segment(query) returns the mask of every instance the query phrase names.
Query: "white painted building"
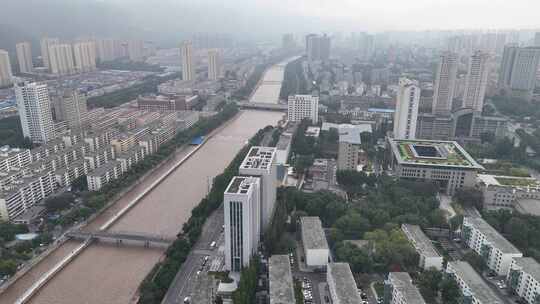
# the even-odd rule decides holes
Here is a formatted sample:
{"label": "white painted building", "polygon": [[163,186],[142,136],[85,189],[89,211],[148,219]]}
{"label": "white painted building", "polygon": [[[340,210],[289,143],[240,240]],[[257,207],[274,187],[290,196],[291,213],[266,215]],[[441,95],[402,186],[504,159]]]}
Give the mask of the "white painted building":
{"label": "white painted building", "polygon": [[221,75],[221,64],[219,51],[215,49],[212,49],[208,51],[208,79],[211,80],[218,80]]}
{"label": "white painted building", "polygon": [[511,210],[515,209],[520,212],[527,214],[540,215],[540,213],[535,212],[540,204],[540,183],[534,178],[489,175],[483,174],[479,174],[477,188],[481,190],[483,194],[483,207],[487,210],[491,210],[506,209]]}
{"label": "white painted building", "polygon": [[16,50],[20,73],[32,73],[33,71],[33,66],[32,57],[31,46],[29,42],[22,42],[16,44]]}
{"label": "white painted building", "polygon": [[475,111],[481,113],[483,109],[485,95],[490,68],[489,63],[490,58],[489,54],[481,51],[477,51],[469,58],[468,70],[465,87],[462,106],[464,108],[471,108]]}
{"label": "white painted building", "polygon": [[59,44],[59,39],[57,38],[50,38],[44,37],[46,38],[41,39],[40,43],[41,51],[41,55],[44,67],[48,68],[50,72],[51,64],[51,55],[49,50],[52,45]]}
{"label": "white painted building", "polygon": [[235,272],[240,272],[243,267],[249,266],[251,257],[256,254],[260,238],[260,179],[256,177],[251,177],[238,176],[233,177],[224,194],[224,207],[225,261],[225,268],[230,271]]}
{"label": "white painted building", "polygon": [[87,179],[88,187],[89,191],[98,191],[109,182],[118,178],[122,175],[123,171],[122,170],[122,165],[120,161],[111,161],[94,170],[87,174]]}
{"label": "white painted building", "polygon": [[4,50],[0,49],[0,88],[11,85],[13,82],[12,78],[13,78],[12,70],[8,52]]}
{"label": "white painted building", "polygon": [[424,304],[426,303],[419,291],[417,287],[412,283],[412,279],[407,272],[390,272],[386,281],[385,282],[384,303],[389,304]]}
{"label": "white painted building", "polygon": [[288,120],[291,121],[296,122],[300,121],[304,119],[310,119],[314,125],[318,122],[318,111],[319,97],[310,95],[293,95],[288,97]]}
{"label": "white painted building", "polygon": [[529,304],[536,304],[540,298],[540,264],[534,259],[530,257],[523,257],[519,258],[514,258],[507,276],[507,282],[510,289],[512,290]]}
{"label": "white painted building", "polygon": [[96,70],[96,50],[95,43],[91,41],[84,41],[82,42],[77,42],[73,44],[73,49],[76,69],[78,73],[88,72]]}
{"label": "white painted building", "polygon": [[52,140],[55,136],[54,126],[52,116],[51,107],[47,85],[35,83],[29,83],[22,86],[15,85],[15,92],[17,101],[17,105],[24,137],[30,138],[32,142],[43,143]]}
{"label": "white painted building", "polygon": [[501,299],[484,280],[472,267],[469,263],[462,261],[448,261],[446,272],[451,275],[454,280],[455,280],[461,291],[463,299],[463,303],[480,304],[502,304],[506,302]]}
{"label": "white painted building", "polygon": [[449,52],[443,52],[440,57],[435,80],[435,85],[433,98],[432,113],[442,115],[448,115],[451,113],[458,67],[457,56],[455,53]]}
{"label": "white painted building", "polygon": [[73,49],[72,45],[68,44],[54,44],[49,47],[50,69],[51,73],[57,75],[68,75],[76,73],[74,58],[73,57]]}
{"label": "white painted building", "polygon": [[276,153],[276,148],[272,147],[253,146],[249,151],[239,168],[239,175],[260,177],[260,183],[260,215],[261,223],[260,231],[262,234],[269,225],[270,225],[275,208],[277,189],[277,176]]}
{"label": "white painted building", "polygon": [[424,233],[418,225],[402,224],[401,228],[405,234],[409,241],[413,246],[420,257],[419,262],[419,267],[425,270],[427,270],[433,267],[439,271],[443,269],[443,258],[437,251],[434,247],[431,241]]}
{"label": "white painted building", "polygon": [[331,299],[331,303],[336,304],[358,304],[362,302],[358,292],[357,286],[348,263],[329,263],[327,267],[327,281]]}
{"label": "white painted building", "polygon": [[301,227],[302,242],[305,254],[305,261],[307,266],[316,267],[326,266],[328,263],[329,249],[321,221],[318,217],[300,217]]}
{"label": "white painted building", "polygon": [[416,139],[416,123],[418,119],[418,111],[420,100],[420,96],[421,90],[417,81],[415,81],[405,78],[399,78],[399,88],[396,101],[396,110],[394,116],[394,137],[398,139]]}
{"label": "white painted building", "polygon": [[478,217],[465,217],[463,221],[462,236],[466,244],[483,258],[486,263],[487,267],[493,271],[498,275],[502,276],[507,275],[509,269],[513,258],[523,256],[522,252],[520,251],[500,234],[482,218]]}
{"label": "white painted building", "polygon": [[193,54],[193,49],[191,41],[184,41],[180,47],[181,51],[182,65],[182,80],[186,81],[190,81],[195,80],[196,74],[194,61]]}

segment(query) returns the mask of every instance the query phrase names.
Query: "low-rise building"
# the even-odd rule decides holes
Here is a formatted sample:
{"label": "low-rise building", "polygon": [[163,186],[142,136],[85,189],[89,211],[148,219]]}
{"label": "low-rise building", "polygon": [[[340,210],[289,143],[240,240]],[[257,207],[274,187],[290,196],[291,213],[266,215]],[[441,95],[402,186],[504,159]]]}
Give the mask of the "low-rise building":
{"label": "low-rise building", "polygon": [[331,303],[336,304],[357,304],[362,302],[358,292],[357,286],[348,263],[329,263],[327,270],[327,282],[331,297]]}
{"label": "low-rise building", "polygon": [[406,272],[390,272],[387,279],[384,286],[384,300],[383,300],[385,304],[424,304],[426,303],[419,291],[417,287],[413,284],[410,275]]}
{"label": "low-rise building", "polygon": [[28,149],[11,148],[8,146],[2,146],[0,149],[0,172],[6,172],[14,168],[21,168],[27,166],[32,160],[31,151]]}
{"label": "low-rise building", "polygon": [[534,213],[534,209],[527,211],[530,205],[537,205],[540,209],[540,183],[534,178],[489,175],[483,174],[479,174],[477,187],[483,192],[483,207],[488,210],[507,209],[521,209],[518,211],[525,213]]}
{"label": "low-rise building", "polygon": [[513,258],[523,256],[522,252],[520,251],[484,220],[480,217],[465,217],[463,221],[462,230],[462,238],[466,244],[483,258],[488,268],[495,272],[498,276],[503,276],[507,275],[509,269]]}
{"label": "low-rise building", "polygon": [[306,265],[312,267],[319,267],[328,265],[329,248],[321,222],[318,217],[301,217],[300,221],[301,223],[301,230],[303,249],[304,247]]}
{"label": "low-rise building", "polygon": [[270,304],[294,304],[296,303],[292,276],[289,257],[286,255],[272,255],[269,260],[269,294]]}
{"label": "low-rise building", "polygon": [[387,138],[391,160],[391,166],[396,177],[424,181],[432,181],[437,182],[442,190],[449,194],[453,194],[457,189],[465,187],[475,187],[477,176],[477,172],[484,169],[455,141],[408,140],[399,140]]}
{"label": "low-rise building", "polygon": [[122,172],[127,172],[131,167],[144,159],[146,155],[145,153],[146,151],[143,147],[139,146],[136,146],[121,154],[117,156],[116,160],[120,162],[122,168]]}
{"label": "low-rise building", "polygon": [[180,131],[188,129],[198,122],[200,118],[199,112],[195,111],[179,111],[181,112],[177,112],[177,120],[176,118],[177,129]]}
{"label": "low-rise building", "polygon": [[56,181],[60,187],[64,187],[71,186],[72,182],[76,179],[88,173],[89,168],[88,167],[88,162],[82,159],[75,162],[64,168],[55,171],[55,175]]}
{"label": "low-rise building", "polygon": [[424,233],[421,228],[417,225],[406,224],[402,224],[401,228],[405,234],[409,241],[413,246],[420,257],[419,262],[419,267],[425,270],[427,270],[432,267],[438,270],[443,270],[443,258],[437,251],[434,247],[431,241]]}
{"label": "low-rise building", "polygon": [[537,304],[540,300],[540,264],[534,259],[530,257],[523,257],[519,258],[514,258],[507,276],[508,287],[516,294],[523,299],[529,304]]}
{"label": "low-rise building", "polygon": [[501,304],[505,303],[492,289],[476,271],[472,267],[469,263],[462,261],[448,261],[446,272],[455,280],[461,291],[462,295],[462,303],[481,304]]}

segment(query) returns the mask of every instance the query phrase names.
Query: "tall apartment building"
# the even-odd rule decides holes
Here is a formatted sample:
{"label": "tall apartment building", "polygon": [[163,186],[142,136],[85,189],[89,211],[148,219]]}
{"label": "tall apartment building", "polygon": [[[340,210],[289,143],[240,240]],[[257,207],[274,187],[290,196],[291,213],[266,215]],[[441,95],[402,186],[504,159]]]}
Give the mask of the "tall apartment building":
{"label": "tall apartment building", "polygon": [[120,41],[113,39],[97,39],[95,43],[96,43],[96,58],[98,58],[102,61],[111,61],[119,57],[120,49]]}
{"label": "tall apartment building", "polygon": [[514,258],[510,267],[510,269],[507,275],[507,279],[508,287],[516,294],[523,299],[529,304],[537,304],[540,298],[540,264],[535,259],[528,257],[522,257],[520,258]]}
{"label": "tall apartment building", "polygon": [[327,270],[327,281],[331,299],[331,303],[336,304],[344,304],[361,303],[362,301],[358,292],[357,286],[348,263],[328,263]]}
{"label": "tall apartment building", "polygon": [[417,287],[412,283],[412,279],[407,272],[390,272],[387,279],[384,286],[384,293],[383,304],[424,304],[426,303],[424,299],[420,293]]}
{"label": "tall apartment building", "polygon": [[443,258],[437,251],[433,245],[431,241],[424,233],[421,228],[417,225],[406,224],[402,224],[401,228],[404,233],[419,255],[419,267],[425,270],[427,270],[433,267],[439,271],[443,269]]}
{"label": "tall apartment building", "polygon": [[463,221],[462,237],[467,245],[482,257],[489,269],[502,276],[507,274],[512,262],[512,258],[524,256],[521,251],[520,251],[500,234],[482,218],[478,217],[465,217]]}
{"label": "tall apartment building", "polygon": [[31,46],[29,42],[24,42],[20,43],[16,43],[16,50],[19,67],[20,73],[32,73],[33,71],[33,66],[32,57]]}
{"label": "tall apartment building", "polygon": [[532,94],[536,84],[536,75],[540,59],[540,47],[529,47],[523,48],[513,45],[509,45],[505,47],[501,64],[498,82],[499,89],[509,92],[513,96],[524,99],[529,100],[532,98]]}
{"label": "tall apartment building", "polygon": [[75,61],[75,65],[77,72],[81,73],[84,72],[88,72],[96,70],[96,47],[94,41],[85,41],[83,42],[77,42],[73,44],[73,49]]}
{"label": "tall apartment building", "polygon": [[481,51],[477,51],[469,58],[468,70],[463,98],[462,108],[471,108],[477,112],[482,112],[483,108],[489,72],[489,62],[490,58],[489,54]]}
{"label": "tall apartment building", "polygon": [[225,261],[226,269],[233,272],[240,272],[243,267],[249,266],[251,257],[256,254],[260,238],[260,199],[259,195],[260,179],[255,177],[245,177],[237,176],[233,177],[224,194],[225,252]]}
{"label": "tall apartment building", "polygon": [[399,89],[397,94],[396,109],[394,116],[394,137],[398,139],[416,139],[416,123],[418,119],[418,111],[419,107],[421,90],[417,81],[410,80],[406,78],[399,78]]}
{"label": "tall apartment building", "polygon": [[69,75],[75,73],[75,65],[73,57],[73,47],[69,44],[56,44],[49,47],[50,73],[57,75]]}
{"label": "tall apartment building", "polygon": [[294,35],[290,33],[289,33],[282,35],[282,48],[286,50],[290,50],[295,48],[296,44],[295,42]]}
{"label": "tall apartment building", "polygon": [[30,138],[32,142],[41,143],[47,142],[51,140],[55,137],[54,128],[52,117],[51,107],[47,85],[35,83],[29,83],[22,86],[15,85],[15,92],[17,101],[17,105],[24,136]]}
{"label": "tall apartment building", "polygon": [[536,47],[540,47],[540,32],[536,32],[534,38],[534,46]]}
{"label": "tall apartment building", "polygon": [[462,299],[461,303],[486,304],[502,304],[506,302],[501,299],[484,280],[472,267],[469,263],[462,261],[449,261],[447,265],[446,273],[452,277],[455,280],[461,291]]}
{"label": "tall apartment building", "polygon": [[315,34],[311,34],[306,36],[306,54],[309,61],[328,61],[330,57],[331,42],[330,38],[326,34],[322,36]]}
{"label": "tall apartment building", "polygon": [[366,124],[362,125],[357,125],[343,124],[338,126],[339,137],[338,144],[338,163],[337,165],[339,170],[357,170],[360,163],[359,158],[359,154],[361,150],[361,133],[366,132],[371,133],[371,126]]}
{"label": "tall apartment building", "polygon": [[217,49],[213,49],[208,51],[208,79],[211,80],[218,80],[221,74],[221,65],[219,52]]}
{"label": "tall apartment building", "polygon": [[293,95],[288,97],[288,120],[294,122],[300,121],[304,119],[310,119],[314,125],[318,122],[318,111],[319,97],[310,95]]}
{"label": "tall apartment building", "polygon": [[276,199],[277,183],[276,148],[270,147],[254,146],[249,151],[239,168],[239,175],[254,176],[260,178],[260,202],[261,234],[268,227],[271,221],[274,211]]}
{"label": "tall apartment building", "polygon": [[48,68],[50,72],[52,72],[50,63],[51,61],[50,48],[52,45],[59,44],[59,39],[57,38],[46,38],[46,37],[42,39],[40,44],[41,48],[41,55],[44,67]]}
{"label": "tall apartment building", "polygon": [[12,70],[8,52],[0,49],[0,87],[10,86],[13,82],[12,78],[13,78]]}
{"label": "tall apartment building", "polygon": [[193,55],[193,49],[191,41],[184,41],[180,47],[181,51],[182,65],[182,80],[186,81],[190,81],[195,80],[196,74]]}
{"label": "tall apartment building", "polygon": [[133,61],[143,61],[144,59],[144,42],[141,40],[131,40],[127,42],[127,54],[130,60]]}
{"label": "tall apartment building", "polygon": [[457,61],[457,56],[455,53],[447,52],[443,52],[440,57],[436,75],[434,92],[432,110],[432,114],[444,115],[448,115],[451,113],[456,81],[458,64]]}
{"label": "tall apartment building", "polygon": [[65,121],[69,129],[78,128],[82,126],[85,115],[88,111],[87,106],[87,99],[85,95],[81,93],[76,90],[65,90],[62,95],[57,97],[53,99],[53,104],[56,121]]}

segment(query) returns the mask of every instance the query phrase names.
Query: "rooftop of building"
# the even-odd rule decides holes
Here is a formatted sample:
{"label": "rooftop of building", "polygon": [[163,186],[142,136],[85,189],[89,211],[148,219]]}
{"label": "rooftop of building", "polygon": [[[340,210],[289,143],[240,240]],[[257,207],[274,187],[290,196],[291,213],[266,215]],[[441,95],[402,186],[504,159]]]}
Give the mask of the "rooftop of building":
{"label": "rooftop of building", "polygon": [[256,169],[269,170],[275,158],[276,148],[274,147],[269,147],[253,146],[249,151],[247,155],[241,164],[240,169]]}
{"label": "rooftop of building", "polygon": [[408,231],[410,235],[414,240],[414,247],[424,255],[430,257],[440,257],[439,253],[437,252],[430,239],[429,239],[418,225],[402,224],[402,229]]}
{"label": "rooftop of building", "polygon": [[335,283],[336,293],[336,297],[339,299],[339,303],[346,304],[356,304],[361,303],[361,299],[358,293],[357,286],[354,279],[348,263],[329,263],[327,267],[327,271],[328,275],[332,276]]}
{"label": "rooftop of building", "polygon": [[449,167],[462,168],[481,170],[485,169],[475,161],[457,142],[453,141],[423,140],[402,140],[389,138],[389,142],[394,156],[399,164],[423,166]]}
{"label": "rooftop of building", "polygon": [[480,217],[465,217],[464,221],[471,224],[482,233],[491,244],[505,254],[517,254],[522,253],[505,238],[494,228],[490,225],[483,219]]}
{"label": "rooftop of building", "polygon": [[458,276],[464,281],[465,281],[473,297],[477,299],[481,303],[497,304],[501,304],[505,303],[499,296],[495,294],[493,290],[486,284],[484,280],[472,267],[469,263],[462,261],[450,261],[449,264],[456,274]]}
{"label": "rooftop of building", "polygon": [[5,145],[0,147],[0,160],[11,157],[11,156],[16,155],[24,152],[26,153],[30,150],[21,148],[15,148],[8,146],[10,145]]}
{"label": "rooftop of building", "polygon": [[269,260],[269,284],[270,304],[289,304],[295,303],[294,289],[293,284],[289,257],[286,255],[272,255]]}
{"label": "rooftop of building", "polygon": [[301,226],[302,238],[304,245],[307,249],[329,249],[328,245],[322,225],[321,220],[317,217],[301,217]]}
{"label": "rooftop of building", "polygon": [[524,214],[536,216],[540,216],[540,200],[536,199],[518,199],[515,206],[515,210],[522,214]]}
{"label": "rooftop of building", "polygon": [[259,183],[259,178],[255,177],[237,176],[233,177],[227,188],[225,192],[231,194],[247,194],[249,191],[252,185],[256,183]]}
{"label": "rooftop of building", "polygon": [[478,174],[478,180],[488,186],[491,185],[502,186],[506,186],[520,188],[529,188],[531,187],[538,188],[540,185],[539,181],[535,178],[531,177],[522,177],[506,176],[502,176],[483,174]]}
{"label": "rooftop of building", "polygon": [[92,171],[87,174],[89,176],[98,177],[112,170],[113,170],[114,167],[121,166],[121,163],[118,161],[111,161],[109,162],[108,162],[102,166]]}
{"label": "rooftop of building", "polygon": [[537,282],[540,282],[540,265],[534,258],[528,257],[517,257],[519,258],[514,258],[515,263],[520,267],[527,273],[533,277]]}
{"label": "rooftop of building", "polygon": [[393,288],[399,290],[404,299],[404,303],[424,304],[426,303],[424,299],[420,293],[417,287],[412,283],[412,279],[409,274],[410,273],[404,272],[389,272],[389,280],[391,281]]}

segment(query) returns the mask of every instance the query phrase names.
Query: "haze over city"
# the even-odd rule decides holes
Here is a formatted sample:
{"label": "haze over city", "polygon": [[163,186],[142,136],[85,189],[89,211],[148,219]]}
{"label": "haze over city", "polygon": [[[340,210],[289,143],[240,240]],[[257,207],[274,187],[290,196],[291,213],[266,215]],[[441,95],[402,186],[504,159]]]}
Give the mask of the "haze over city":
{"label": "haze over city", "polygon": [[296,0],[0,0],[0,304],[424,304],[540,304],[540,33],[540,1],[518,0]]}

